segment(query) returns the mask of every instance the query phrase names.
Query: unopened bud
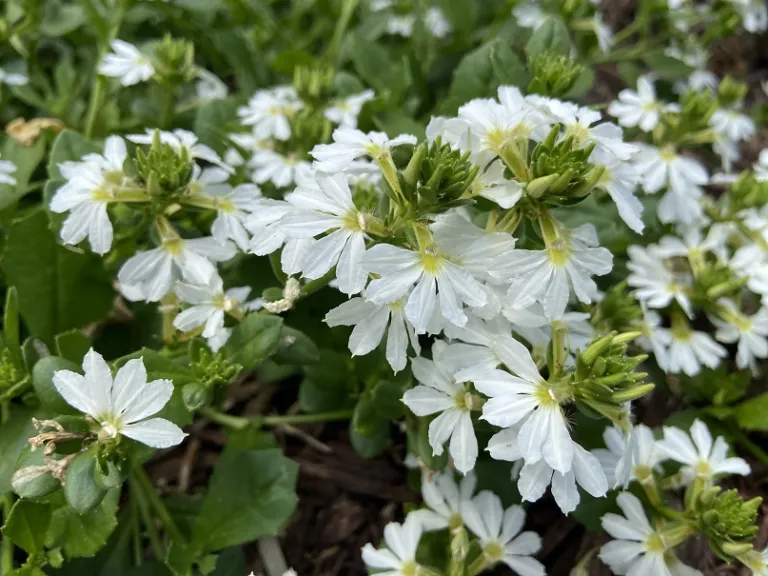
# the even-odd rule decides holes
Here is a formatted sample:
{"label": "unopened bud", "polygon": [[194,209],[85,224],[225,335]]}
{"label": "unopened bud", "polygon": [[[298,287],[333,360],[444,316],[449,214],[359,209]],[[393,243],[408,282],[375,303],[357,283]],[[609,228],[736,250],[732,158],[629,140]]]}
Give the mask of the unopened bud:
{"label": "unopened bud", "polygon": [[648,384],[639,385],[627,390],[616,392],[612,395],[612,400],[618,404],[633,401],[651,392],[656,386],[652,383],[646,383]]}

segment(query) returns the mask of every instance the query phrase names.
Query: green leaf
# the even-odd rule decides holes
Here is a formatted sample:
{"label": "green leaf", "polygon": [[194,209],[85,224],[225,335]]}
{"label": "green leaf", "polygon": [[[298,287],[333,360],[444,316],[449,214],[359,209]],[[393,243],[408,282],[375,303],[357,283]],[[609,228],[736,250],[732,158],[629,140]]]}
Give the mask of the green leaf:
{"label": "green leaf", "polygon": [[396,112],[389,112],[382,114],[376,115],[373,119],[378,129],[384,131],[388,136],[393,138],[402,134],[411,134],[417,137],[418,140],[423,140],[426,134],[425,127],[407,115]]}
{"label": "green leaf", "polygon": [[282,364],[297,364],[301,365],[316,363],[320,358],[320,353],[318,348],[314,342],[302,332],[294,328],[283,325],[279,345],[275,353],[274,360]]}
{"label": "green leaf", "polygon": [[46,548],[61,548],[67,558],[84,557],[94,556],[105,544],[117,525],[117,513],[120,489],[112,489],[106,493],[100,504],[92,510],[83,514],[79,514],[68,505],[61,491],[51,495],[50,500],[54,507],[51,524],[46,537]]}
{"label": "green leaf", "polygon": [[[489,97],[493,96],[500,83],[496,71],[491,61],[491,55],[494,50],[501,51],[497,53],[497,59],[505,51],[501,48],[495,48],[499,44],[503,44],[502,40],[495,39],[482,45],[473,51],[466,54],[455,69],[447,97],[440,107],[443,114],[453,115],[461,105],[475,98]],[[496,65],[502,65],[499,61]]]}
{"label": "green leaf", "polygon": [[371,397],[376,411],[379,416],[386,420],[396,420],[402,417],[405,412],[405,406],[401,400],[407,384],[407,380],[392,380],[380,380],[372,390]]}
{"label": "green leaf", "polygon": [[74,31],[86,22],[86,14],[82,7],[78,3],[70,4],[64,4],[58,0],[46,0],[42,21],[40,24],[40,31],[42,35],[52,38],[64,36]]}
{"label": "green leaf", "polygon": [[491,63],[495,76],[499,83],[504,85],[521,86],[527,85],[529,80],[527,69],[519,58],[506,43],[499,41],[492,45],[490,51],[490,57]]}
{"label": "green leaf", "polygon": [[66,332],[56,335],[55,342],[58,354],[61,357],[76,363],[81,363],[85,355],[91,347],[91,340],[79,330],[71,330]]}
{"label": "green leaf", "polygon": [[64,180],[57,166],[61,163],[69,161],[80,161],[84,155],[91,153],[101,153],[103,148],[94,142],[88,140],[80,134],[68,129],[61,132],[54,141],[51,150],[48,161],[48,172],[49,178],[56,180]]}
{"label": "green leaf", "polygon": [[367,38],[358,34],[350,36],[351,48],[350,54],[355,71],[361,79],[376,90],[379,95],[391,94],[395,101],[407,84],[409,72],[401,61],[395,61],[390,56],[391,52],[376,42],[372,42]]}
{"label": "green leaf", "polygon": [[111,308],[114,296],[110,280],[105,273],[100,258],[93,254],[79,254],[58,244],[48,225],[47,213],[39,209],[22,218],[14,221],[8,233],[5,253],[0,264],[5,273],[8,284],[15,285],[19,293],[19,308],[23,319],[32,334],[51,344],[56,334],[103,318]]}
{"label": "green leaf", "polygon": [[233,122],[237,122],[238,118],[236,111],[238,103],[231,99],[213,101],[201,107],[197,112],[194,125],[194,132],[202,142],[214,148],[218,153],[223,154],[231,145],[228,137],[227,126]]}
{"label": "green leaf", "polygon": [[38,415],[35,408],[23,406],[13,406],[10,416],[0,427],[0,471],[0,494],[12,491],[11,480],[18,459],[27,443],[28,438],[34,435],[35,429],[32,423],[32,417]]}
{"label": "green leaf", "polygon": [[360,456],[367,459],[375,458],[384,451],[389,441],[390,435],[389,423],[380,419],[374,428],[370,429],[368,435],[362,435],[350,422],[350,440],[353,447]]}
{"label": "green leaf", "polygon": [[693,69],[678,59],[659,53],[652,53],[644,56],[643,59],[650,69],[661,78],[668,80],[678,80],[688,78]]}
{"label": "green leaf", "polygon": [[98,448],[93,447],[75,456],[67,469],[64,490],[67,502],[71,508],[79,514],[83,514],[94,510],[105,496],[106,492],[96,481],[97,456]]}
{"label": "green leaf", "polygon": [[12,355],[14,363],[17,367],[22,367],[22,362],[20,340],[18,303],[18,295],[16,287],[12,286],[7,290],[4,314],[3,339],[5,345]]}
{"label": "green leaf", "polygon": [[478,10],[480,3],[475,0],[440,0],[439,5],[447,18],[456,29],[462,31],[470,31],[474,29],[478,16]]}
{"label": "green leaf", "polygon": [[298,399],[304,411],[311,413],[319,413],[337,410],[349,407],[350,403],[350,399],[345,389],[326,389],[318,385],[308,377],[302,380],[299,389]]}
{"label": "green leaf", "polygon": [[31,451],[31,446],[27,445],[22,451],[17,460],[16,469],[11,481],[14,492],[22,498],[39,498],[47,495],[61,488],[61,483],[57,480],[43,467],[45,455],[42,450]]}
{"label": "green leaf", "polygon": [[21,548],[29,554],[33,554],[43,550],[45,535],[51,520],[51,506],[47,503],[39,503],[28,500],[18,500],[14,505],[2,529],[3,535],[8,538],[16,545]]}
{"label": "green leaf", "polygon": [[297,503],[295,488],[299,466],[291,460],[284,457],[279,449],[246,451],[225,450],[215,465],[209,488],[193,531],[192,545],[201,552],[210,552],[237,545],[269,535],[275,535],[293,513]]}
{"label": "green leaf", "polygon": [[20,568],[13,570],[8,573],[8,576],[47,576],[42,570],[35,566],[31,565],[27,565]]}
{"label": "green leaf", "polygon": [[275,316],[252,313],[244,321],[235,328],[224,349],[232,363],[240,364],[246,370],[251,370],[255,368],[262,362],[276,352],[280,339],[282,328],[282,318]]}
{"label": "green leaf", "polygon": [[768,393],[764,393],[755,397],[740,403],[734,407],[734,415],[740,427],[745,430],[754,431],[768,431]]}
{"label": "green leaf", "polygon": [[68,404],[60,394],[53,383],[53,377],[55,372],[59,370],[67,370],[80,373],[80,367],[72,361],[56,356],[49,356],[39,360],[34,366],[32,373],[32,379],[33,387],[41,404],[57,414],[79,414],[77,410]]}
{"label": "green leaf", "polygon": [[8,207],[17,201],[30,191],[28,187],[30,178],[45,155],[47,143],[47,139],[43,137],[38,138],[32,146],[26,146],[12,138],[8,137],[0,150],[0,157],[4,161],[11,161],[16,166],[16,170],[13,174],[17,184],[0,184],[0,210]]}
{"label": "green leaf", "polygon": [[549,17],[535,31],[525,46],[525,52],[528,59],[532,59],[545,52],[567,56],[570,52],[571,44],[567,28],[562,19],[558,17]]}

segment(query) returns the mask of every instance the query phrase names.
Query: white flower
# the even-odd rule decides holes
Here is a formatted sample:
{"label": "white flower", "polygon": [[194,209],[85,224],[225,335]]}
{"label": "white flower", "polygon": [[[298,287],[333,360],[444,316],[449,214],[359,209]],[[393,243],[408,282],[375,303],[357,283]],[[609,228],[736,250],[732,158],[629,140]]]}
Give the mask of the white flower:
{"label": "white flower", "polygon": [[[679,561],[672,555],[663,534],[653,529],[650,524],[639,499],[631,493],[623,492],[617,498],[617,503],[625,516],[609,513],[603,516],[602,525],[605,531],[615,539],[602,547],[599,554],[600,559],[611,568],[614,573],[635,576],[651,575],[656,576],[673,576],[668,562],[677,565]],[[679,571],[680,566],[675,566]]]}
{"label": "white flower", "polygon": [[140,300],[158,301],[171,289],[175,281],[181,277],[190,283],[202,285],[208,284],[217,273],[216,268],[212,262],[222,262],[230,259],[236,254],[236,247],[231,243],[222,244],[212,237],[189,239],[176,237],[164,240],[159,248],[138,252],[125,262],[118,273],[118,282],[135,290],[135,294]]}
{"label": "white flower", "polygon": [[749,139],[756,133],[756,127],[754,121],[748,116],[738,110],[730,109],[718,109],[713,114],[710,120],[710,125],[718,132],[722,134],[729,140],[736,142]]}
{"label": "white flower", "polygon": [[437,6],[431,6],[426,11],[424,17],[424,22],[425,26],[434,37],[442,38],[451,32],[452,28],[451,24],[442,9]]}
{"label": "white flower", "polygon": [[671,329],[657,328],[656,337],[661,344],[667,346],[667,350],[661,358],[657,355],[656,359],[662,369],[671,373],[677,373],[682,372],[689,376],[694,376],[700,372],[702,364],[711,369],[717,368],[723,358],[727,357],[727,350],[719,344],[706,332],[692,330],[686,325],[676,327]]}
{"label": "white flower", "polygon": [[363,156],[367,156],[376,161],[389,156],[391,148],[404,144],[415,145],[417,141],[415,136],[403,134],[391,139],[385,134],[381,132],[370,132],[366,134],[356,129],[341,127],[333,131],[333,143],[316,145],[310,153],[316,161],[315,165],[317,170],[332,173],[342,171],[349,166],[352,161]]}
{"label": "white flower", "polygon": [[692,305],[686,292],[693,281],[689,273],[676,271],[666,266],[664,257],[657,246],[642,247],[633,245],[628,247],[627,252],[630,258],[627,267],[631,273],[627,278],[629,286],[636,288],[633,295],[649,307],[659,309],[667,307],[673,298],[688,316],[692,317]]}
{"label": "white flower", "polygon": [[747,31],[753,33],[760,33],[768,29],[768,7],[760,0],[728,0],[741,14],[742,18],[742,24]]}
{"label": "white flower", "polygon": [[79,243],[87,236],[93,251],[99,254],[105,254],[111,247],[113,236],[113,228],[107,212],[107,205],[118,200],[119,189],[128,182],[123,172],[123,165],[127,157],[126,143],[120,136],[111,136],[106,139],[103,155],[89,154],[80,162],[66,162],[59,165],[59,170],[67,182],[58,189],[51,201],[50,208],[55,213],[71,212],[63,223],[60,233],[60,238],[65,244],[74,245]]}
{"label": "white flower", "polygon": [[429,425],[428,436],[434,455],[442,455],[443,445],[450,437],[449,451],[454,461],[456,469],[465,474],[473,469],[478,453],[478,445],[471,416],[473,397],[463,384],[457,383],[442,361],[445,345],[444,341],[436,341],[432,348],[433,360],[414,358],[411,363],[412,372],[420,385],[405,392],[402,400],[417,417],[440,413]]}
{"label": "white flower", "polygon": [[234,188],[227,182],[230,174],[219,168],[207,168],[201,171],[196,164],[193,179],[190,185],[190,195],[184,198],[183,203],[206,208],[214,208],[218,214],[211,227],[212,236],[223,244],[231,239],[244,252],[248,252],[249,244],[249,237],[244,227],[244,223],[252,212],[256,211],[263,201],[259,188],[252,184],[241,184]]}
{"label": "white flower", "polygon": [[[627,438],[617,427],[607,427],[602,436],[607,448],[593,450],[593,454],[598,458],[608,479],[616,481],[616,485],[625,484],[624,480],[642,482],[654,482],[653,471],[660,469],[659,465],[664,459],[658,452],[652,429],[642,424],[633,426],[630,436],[631,440],[627,443]],[[629,472],[629,478],[622,478],[625,467]]]}
{"label": "white flower", "polygon": [[377,305],[362,298],[353,298],[327,313],[324,321],[331,327],[342,325],[347,326],[354,326],[347,345],[353,356],[358,356],[367,354],[376,348],[384,337],[384,332],[388,330],[386,346],[386,358],[395,373],[404,369],[407,363],[407,353],[409,342],[417,355],[421,353],[418,339],[413,328],[403,314],[404,299],[389,304]]}
{"label": "white flower", "polygon": [[353,129],[357,127],[357,118],[364,104],[374,98],[375,94],[373,90],[365,90],[363,92],[340,99],[324,111],[325,118],[341,126]]}
{"label": "white flower", "polygon": [[[564,474],[570,470],[573,458],[573,450],[566,417],[560,402],[564,400],[556,387],[543,379],[528,350],[520,343],[507,342],[507,353],[504,358],[505,365],[513,374],[498,369],[478,370],[471,377],[476,389],[490,398],[483,406],[481,418],[499,427],[508,428],[521,423],[519,434],[519,449],[522,459],[531,464],[543,459],[554,469]],[[458,378],[462,379],[468,376],[460,373]]]}
{"label": "white flower", "polygon": [[523,195],[524,189],[524,185],[517,181],[505,178],[504,174],[506,167],[501,160],[495,160],[484,171],[479,173],[473,181],[471,185],[471,192],[472,196],[481,196],[496,203],[501,207],[507,209],[514,207]]}
{"label": "white flower", "polygon": [[708,60],[708,54],[701,46],[693,45],[688,45],[683,52],[678,46],[670,46],[665,49],[664,54],[681,61],[690,67],[694,69],[686,81],[680,81],[676,82],[674,88],[677,93],[683,93],[689,89],[697,91],[701,91],[708,88],[715,89],[718,83],[717,76],[707,70]]}
{"label": "white flower", "polygon": [[28,77],[22,74],[16,73],[9,73],[4,70],[0,67],[0,84],[15,85],[26,85],[29,81]]}
{"label": "white flower", "polygon": [[120,78],[120,83],[124,86],[130,86],[148,80],[155,74],[155,70],[150,60],[131,44],[121,40],[117,39],[110,43],[113,53],[107,53],[98,68],[98,72],[105,76]]}
{"label": "white flower", "polygon": [[384,527],[384,539],[387,549],[375,549],[370,543],[365,545],[362,550],[362,558],[367,567],[376,570],[384,570],[375,573],[379,576],[412,576],[419,573],[421,566],[415,561],[416,552],[422,533],[422,528],[418,519],[409,515],[402,524],[391,522]]}
{"label": "white flower", "polygon": [[664,106],[658,102],[652,80],[649,76],[641,76],[637,82],[637,91],[625,89],[618,94],[618,100],[611,102],[606,112],[617,118],[620,125],[627,127],[638,127],[645,132],[649,132],[653,130],[659,121],[660,113],[664,110]]}
{"label": "white flower", "polygon": [[265,149],[254,152],[247,165],[253,169],[251,178],[258,183],[272,182],[276,187],[285,187],[298,182],[303,178],[308,178],[311,174],[311,165],[308,161],[300,159],[293,154],[283,155],[273,150]]}
{"label": "white flower", "polygon": [[0,184],[16,185],[16,179],[12,175],[17,169],[16,165],[13,162],[5,160],[0,160]]}
{"label": "white flower", "polygon": [[[203,338],[211,339],[218,335],[224,328],[224,321],[226,313],[242,313],[250,291],[249,287],[232,288],[224,292],[222,279],[217,275],[207,285],[195,285],[177,281],[175,288],[176,293],[181,301],[193,305],[178,313],[172,324],[179,330],[186,332],[202,326],[204,328],[201,334]],[[225,343],[220,338],[213,341],[217,344],[213,352]]]}
{"label": "white flower", "polygon": [[590,156],[590,161],[600,164],[613,164],[617,161],[629,160],[637,150],[636,145],[623,142],[623,130],[618,126],[610,122],[595,123],[602,119],[600,112],[584,107],[572,108],[565,103],[552,99],[547,104],[547,109],[558,121],[564,124],[565,129],[561,139],[573,137],[577,145],[582,148],[594,144],[595,148]]}
{"label": "white flower", "polygon": [[756,314],[750,316],[739,313],[732,301],[724,300],[720,302],[727,310],[726,321],[714,317],[710,318],[717,329],[715,338],[724,343],[734,343],[738,342],[736,359],[738,368],[743,369],[750,367],[753,371],[757,370],[757,358],[762,359],[768,357],[768,308],[762,306]]}
{"label": "white flower", "polygon": [[637,144],[641,151],[634,157],[634,165],[637,172],[643,179],[643,187],[646,192],[653,194],[665,187],[669,189],[659,204],[657,213],[662,223],[677,222],[691,224],[700,218],[702,210],[697,199],[703,195],[701,187],[709,182],[709,177],[705,167],[695,160],[681,156],[670,146],[661,150],[645,144]]}
{"label": "white flower", "polygon": [[411,14],[394,14],[388,17],[387,22],[386,30],[388,34],[397,35],[405,37],[411,37],[416,20],[415,15]]}
{"label": "white flower", "polygon": [[218,154],[211,148],[204,144],[198,143],[198,137],[193,133],[189,131],[181,129],[176,129],[172,132],[166,131],[159,131],[147,128],[144,134],[127,135],[127,139],[134,143],[147,145],[153,143],[155,132],[159,132],[159,136],[161,143],[168,145],[179,154],[185,149],[190,159],[200,159],[206,161],[215,165],[230,173],[235,172],[232,168],[222,161]]}
{"label": "white flower", "polygon": [[428,508],[416,510],[410,514],[418,519],[425,531],[435,531],[462,525],[461,512],[473,497],[476,486],[476,476],[471,472],[467,473],[462,479],[458,486],[455,480],[454,474],[450,469],[436,474],[423,473],[421,486],[423,499]]}
{"label": "white flower", "polygon": [[745,476],[750,474],[751,470],[746,461],[737,457],[727,457],[729,446],[723,437],[719,436],[713,441],[711,433],[705,424],[697,418],[690,429],[690,436],[678,428],[674,427],[664,427],[664,439],[657,442],[657,450],[668,459],[683,464],[681,470],[684,485],[697,479],[701,479],[709,483],[713,481],[715,476],[726,474],[737,474]]}
{"label": "white flower", "polygon": [[157,380],[147,383],[147,373],[141,358],[130,360],[119,369],[113,381],[111,371],[101,355],[90,349],[83,359],[84,376],[68,370],[59,370],[54,373],[53,383],[65,401],[78,410],[90,416],[102,426],[98,436],[103,439],[113,439],[123,435],[154,448],[167,448],[181,443],[186,435],[178,426],[162,418],[148,418],[161,410],[171,398],[174,388],[171,380]]}
{"label": "white flower", "polygon": [[303,104],[292,86],[278,86],[273,88],[257,91],[245,107],[240,107],[237,112],[243,124],[253,126],[254,135],[261,140],[272,138],[283,141],[288,140],[291,135],[290,118],[299,110],[303,108]]}
{"label": "white flower", "polygon": [[500,498],[488,490],[480,493],[462,508],[462,516],[468,528],[478,537],[483,555],[493,564],[501,562],[517,573],[526,576],[542,576],[546,574],[544,566],[532,556],[541,549],[541,538],[533,531],[522,532],[525,521],[525,513],[521,506],[514,505],[504,511]]}
{"label": "white flower", "polygon": [[329,233],[311,244],[303,257],[302,270],[304,276],[311,279],[321,278],[335,266],[339,290],[348,295],[356,294],[364,288],[368,275],[361,263],[366,252],[365,237],[368,215],[358,211],[353,202],[346,174],[327,175],[316,171],[314,180],[305,183],[286,196],[286,202],[298,209],[286,215],[275,224],[287,237],[309,239],[319,234]]}
{"label": "white flower", "polygon": [[613,33],[611,29],[604,21],[601,14],[597,12],[592,20],[593,27],[601,52],[608,53],[613,45]]}
{"label": "white flower", "polygon": [[608,193],[616,205],[622,220],[635,232],[642,233],[644,226],[642,215],[644,208],[642,203],[635,197],[634,192],[640,179],[639,175],[631,164],[624,162],[616,162],[604,165],[604,171],[597,185]]}
{"label": "white flower", "polygon": [[512,250],[494,260],[493,276],[511,280],[513,285],[508,295],[512,309],[524,309],[537,301],[541,303],[548,318],[557,320],[565,311],[570,292],[569,284],[580,302],[590,303],[596,295],[597,287],[590,275],[605,275],[612,270],[613,255],[605,248],[599,247],[595,230],[592,225],[583,225],[573,230],[558,226],[558,237],[548,242],[549,246],[542,250]]}
{"label": "white flower", "polygon": [[[536,501],[541,498],[550,484],[553,497],[563,513],[568,514],[576,509],[580,501],[580,497],[577,484],[596,498],[604,497],[608,489],[608,482],[597,458],[578,444],[569,439],[573,452],[572,468],[566,474],[553,470],[544,459],[533,463],[525,463],[519,471],[517,487],[524,501]],[[523,462],[519,448],[518,429],[508,428],[494,435],[489,442],[488,448],[492,458],[519,463]],[[513,479],[518,468],[513,466]]]}
{"label": "white flower", "polygon": [[768,576],[768,548],[766,548],[761,551],[753,549],[746,554],[738,556],[739,560],[752,571],[753,576]]}
{"label": "white flower", "polygon": [[449,322],[458,326],[466,325],[467,317],[462,308],[462,304],[474,307],[483,307],[487,302],[487,297],[482,285],[464,268],[453,263],[443,255],[437,246],[431,245],[418,252],[405,249],[386,244],[379,244],[368,250],[363,260],[363,269],[381,276],[368,284],[367,299],[377,304],[392,303],[408,295],[405,314],[418,334],[426,332],[438,303],[440,314]]}
{"label": "white flower", "polygon": [[536,29],[545,22],[547,15],[543,12],[539,3],[528,0],[515,6],[512,12],[513,16],[516,18],[518,25],[524,28]]}
{"label": "white flower", "polygon": [[198,80],[195,87],[196,94],[199,99],[209,101],[223,99],[227,97],[228,93],[227,85],[217,76],[211,72],[203,68],[197,68]]}

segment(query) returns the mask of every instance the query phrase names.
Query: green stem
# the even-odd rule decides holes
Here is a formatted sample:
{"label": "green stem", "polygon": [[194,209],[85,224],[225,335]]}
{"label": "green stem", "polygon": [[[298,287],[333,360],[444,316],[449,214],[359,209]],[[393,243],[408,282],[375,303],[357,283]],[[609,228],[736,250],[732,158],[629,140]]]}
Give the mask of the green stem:
{"label": "green stem", "polygon": [[[13,569],[14,548],[13,544],[9,538],[2,538],[2,550],[0,558],[0,574],[5,575],[10,573]],[[6,522],[13,504],[13,494],[7,493],[2,496],[2,511],[3,523]]]}
{"label": "green stem", "polygon": [[729,422],[729,429],[741,446],[749,452],[754,457],[762,463],[768,466],[768,453],[767,453],[755,443],[742,431],[735,425]]}
{"label": "green stem", "polygon": [[165,130],[169,129],[174,115],[174,101],[175,85],[168,85],[166,89],[161,112],[161,120],[160,124],[161,128]]}
{"label": "green stem", "polygon": [[326,56],[329,62],[336,58],[345,32],[358,5],[359,0],[344,0],[342,7],[341,13],[337,22]]}
{"label": "green stem", "polygon": [[[84,127],[84,134],[87,139],[92,137],[95,124],[103,99],[107,81],[103,76],[97,76],[93,85]],[[103,51],[99,50],[99,63],[103,56]]]}
{"label": "green stem", "polygon": [[[150,514],[149,505],[138,483],[135,478],[129,483],[135,504],[138,510],[142,520],[146,528],[149,540],[157,560],[164,560],[164,549],[158,534],[157,529]],[[139,546],[138,558],[141,558],[141,551]]]}
{"label": "green stem", "polygon": [[8,409],[7,402],[17,396],[20,391],[22,391],[31,384],[31,380],[29,376],[26,376],[25,378],[11,386],[7,391],[0,396],[0,403],[3,403],[2,409],[4,421],[6,418],[5,413]]}
{"label": "green stem", "polygon": [[242,429],[252,426],[276,426],[284,424],[302,424],[346,420],[352,418],[353,410],[348,410],[311,414],[268,416],[243,417],[227,414],[210,407],[205,407],[200,410],[201,414],[212,421],[225,426],[236,429]]}
{"label": "green stem", "polygon": [[137,485],[143,492],[151,507],[164,526],[166,531],[171,538],[176,541],[182,543],[186,542],[186,538],[176,524],[161,499],[143,467],[139,465],[133,465],[132,476],[135,480]]}
{"label": "green stem", "polygon": [[140,523],[140,514],[137,499],[134,492],[134,497],[130,498],[131,516],[131,525],[134,562],[135,566],[141,566],[143,562],[143,557],[141,544]]}

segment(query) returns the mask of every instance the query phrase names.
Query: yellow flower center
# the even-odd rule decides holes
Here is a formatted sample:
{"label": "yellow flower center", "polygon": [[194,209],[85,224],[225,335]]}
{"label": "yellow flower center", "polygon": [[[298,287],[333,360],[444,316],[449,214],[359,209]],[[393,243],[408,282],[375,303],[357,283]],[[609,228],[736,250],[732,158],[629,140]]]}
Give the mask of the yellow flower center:
{"label": "yellow flower center", "polygon": [[504,556],[504,547],[498,542],[491,542],[484,547],[483,551],[486,556],[490,559],[496,562],[500,561]]}
{"label": "yellow flower center", "polygon": [[165,250],[173,256],[177,256],[180,255],[183,249],[183,239],[179,238],[172,239],[166,240],[163,243]]}
{"label": "yellow flower center", "polygon": [[710,465],[707,461],[703,460],[699,460],[696,465],[696,473],[698,477],[707,478],[711,477],[712,473],[712,469]]}
{"label": "yellow flower center", "polygon": [[564,267],[569,260],[572,252],[570,244],[564,239],[558,239],[551,242],[548,247],[549,257],[550,262],[555,266],[560,267]]}
{"label": "yellow flower center", "polygon": [[418,576],[420,571],[420,566],[414,561],[410,561],[403,564],[400,569],[402,576]]}
{"label": "yellow flower center", "polygon": [[432,245],[425,248],[421,253],[421,260],[424,271],[435,276],[440,271],[446,261],[436,246]]}
{"label": "yellow flower center", "polygon": [[645,543],[648,552],[662,553],[666,550],[666,546],[662,537],[658,533],[654,532],[646,539]]}
{"label": "yellow flower center", "polygon": [[218,210],[226,213],[230,213],[235,212],[236,208],[233,202],[228,198],[214,198],[214,204]]}

